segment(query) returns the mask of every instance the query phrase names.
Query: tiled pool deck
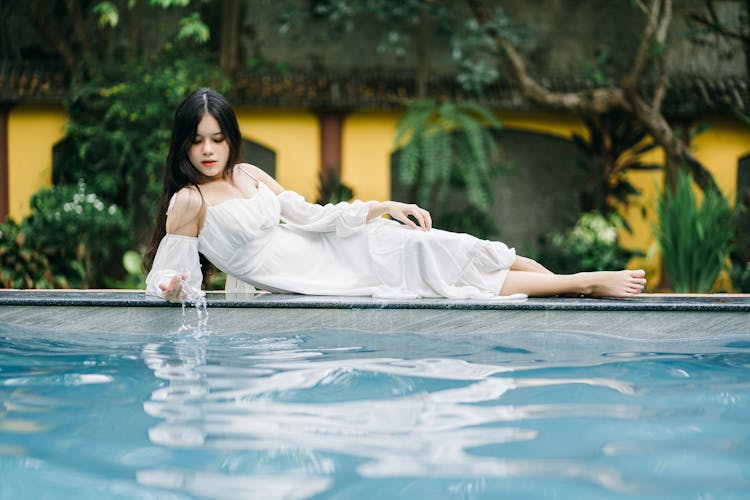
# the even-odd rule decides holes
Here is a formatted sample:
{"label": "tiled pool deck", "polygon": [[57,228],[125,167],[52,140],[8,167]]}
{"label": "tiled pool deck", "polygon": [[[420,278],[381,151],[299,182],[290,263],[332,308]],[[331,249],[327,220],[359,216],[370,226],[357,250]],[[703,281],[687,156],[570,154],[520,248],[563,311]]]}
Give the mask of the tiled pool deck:
{"label": "tiled pool deck", "polygon": [[[517,301],[454,300],[442,299],[396,300],[363,297],[342,297],[266,294],[229,296],[219,292],[210,292],[208,296],[209,323],[213,333],[222,334],[241,332],[262,333],[318,328],[347,329],[377,333],[460,334],[513,334],[554,332],[589,333],[637,342],[692,341],[719,336],[746,336],[750,341],[750,295],[674,295],[646,294],[630,299],[536,298]],[[0,323],[47,330],[116,332],[121,333],[151,333],[176,331],[182,324],[198,321],[194,308],[188,308],[184,317],[178,305],[147,297],[141,291],[32,291],[0,290]]]}

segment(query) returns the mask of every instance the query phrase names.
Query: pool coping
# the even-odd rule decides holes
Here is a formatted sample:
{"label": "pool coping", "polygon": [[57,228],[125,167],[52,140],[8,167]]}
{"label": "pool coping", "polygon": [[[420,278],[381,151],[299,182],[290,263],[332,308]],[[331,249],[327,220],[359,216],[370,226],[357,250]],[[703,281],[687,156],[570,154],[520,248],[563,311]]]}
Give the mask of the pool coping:
{"label": "pool coping", "polygon": [[[750,312],[750,294],[643,294],[637,297],[624,299],[606,298],[601,299],[552,297],[505,300],[447,299],[392,299],[365,297],[323,296],[260,293],[256,294],[227,294],[223,292],[208,292],[207,296],[209,308],[277,308],[326,309],[425,309],[448,310],[517,310],[632,311],[694,311],[717,312]],[[0,306],[90,306],[113,307],[180,307],[155,297],[146,296],[142,290],[20,290],[0,289]]]}

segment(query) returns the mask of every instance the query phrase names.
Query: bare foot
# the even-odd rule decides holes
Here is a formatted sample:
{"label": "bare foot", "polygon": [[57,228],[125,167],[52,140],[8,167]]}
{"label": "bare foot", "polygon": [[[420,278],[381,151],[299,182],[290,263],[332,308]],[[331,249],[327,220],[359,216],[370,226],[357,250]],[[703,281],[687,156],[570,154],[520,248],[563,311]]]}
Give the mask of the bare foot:
{"label": "bare foot", "polygon": [[586,273],[582,273],[585,277],[586,285],[584,289],[584,294],[596,297],[612,297],[623,298],[636,296],[642,291],[646,283],[645,274],[644,270],[624,270],[620,271],[606,271]]}

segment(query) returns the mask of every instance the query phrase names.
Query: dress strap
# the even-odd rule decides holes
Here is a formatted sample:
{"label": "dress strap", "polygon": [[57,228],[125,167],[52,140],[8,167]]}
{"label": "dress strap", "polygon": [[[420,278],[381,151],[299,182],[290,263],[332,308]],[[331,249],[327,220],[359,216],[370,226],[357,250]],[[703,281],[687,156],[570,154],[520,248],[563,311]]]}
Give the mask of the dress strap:
{"label": "dress strap", "polygon": [[254,176],[247,170],[243,164],[238,164],[237,166],[241,172],[242,172],[248,176],[256,183],[256,187],[259,187],[260,184],[258,179]]}

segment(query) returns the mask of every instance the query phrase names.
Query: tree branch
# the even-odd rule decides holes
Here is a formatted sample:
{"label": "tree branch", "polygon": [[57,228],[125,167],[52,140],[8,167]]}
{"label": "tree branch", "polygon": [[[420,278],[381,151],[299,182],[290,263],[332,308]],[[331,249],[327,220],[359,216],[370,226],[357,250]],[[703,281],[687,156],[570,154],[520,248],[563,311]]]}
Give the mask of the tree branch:
{"label": "tree branch", "polygon": [[652,101],[652,107],[655,112],[660,112],[661,107],[666,94],[667,87],[669,82],[668,66],[666,60],[666,52],[663,47],[666,43],[667,36],[672,17],[672,4],[671,0],[665,0],[664,8],[664,12],[655,35],[655,39],[663,48],[658,53],[659,55],[656,63],[659,76]]}
{"label": "tree branch", "polygon": [[666,61],[662,58],[658,63],[659,65],[660,77],[659,77],[652,101],[651,106],[655,112],[660,112],[666,93],[669,81],[669,76]]}
{"label": "tree branch", "polygon": [[[664,50],[658,51],[659,78],[651,105],[639,95],[639,84],[650,63],[654,61],[652,54],[653,43],[665,44],[672,18],[672,0],[652,0],[647,9],[643,1],[637,4],[649,15],[632,69],[620,82],[620,87],[597,88],[592,90],[565,93],[553,92],[538,83],[529,73],[523,58],[511,41],[497,33],[492,34],[509,61],[511,70],[526,100],[547,107],[560,109],[579,114],[600,114],[617,109],[625,110],[649,133],[655,142],[662,147],[666,155],[668,164],[675,165],[682,163],[693,175],[696,182],[705,190],[716,186],[713,176],[694,156],[687,145],[676,137],[673,130],[660,111],[669,82]],[[488,19],[480,0],[465,0],[478,23],[485,25]]]}
{"label": "tree branch", "polygon": [[689,18],[714,32],[716,34],[729,38],[738,40],[745,44],[750,44],[750,33],[743,33],[740,31],[731,29],[725,25],[720,23],[715,23],[706,18],[705,16],[697,14],[691,14]]}
{"label": "tree branch", "polygon": [[50,5],[40,0],[32,0],[31,7],[32,18],[36,31],[51,44],[62,58],[66,65],[72,72],[76,66],[76,58],[71,48],[67,42],[56,29],[56,24],[48,19],[44,14],[42,10],[42,5]]}
{"label": "tree branch", "polygon": [[521,89],[522,94],[528,100],[546,106],[584,114],[591,113],[597,114],[606,112],[618,107],[629,109],[628,105],[621,90],[614,88],[598,88],[585,92],[573,92],[563,93],[550,91],[535,81],[529,74],[522,58],[514,46],[509,41],[499,38],[498,42],[505,52],[510,62],[512,69]]}
{"label": "tree branch", "polygon": [[[636,55],[632,70],[622,78],[621,83],[622,87],[628,89],[632,89],[637,86],[648,63],[652,47],[653,40],[656,33],[659,28],[659,15],[661,8],[661,0],[652,0],[647,12],[647,21]],[[668,2],[671,0],[664,0]]]}

